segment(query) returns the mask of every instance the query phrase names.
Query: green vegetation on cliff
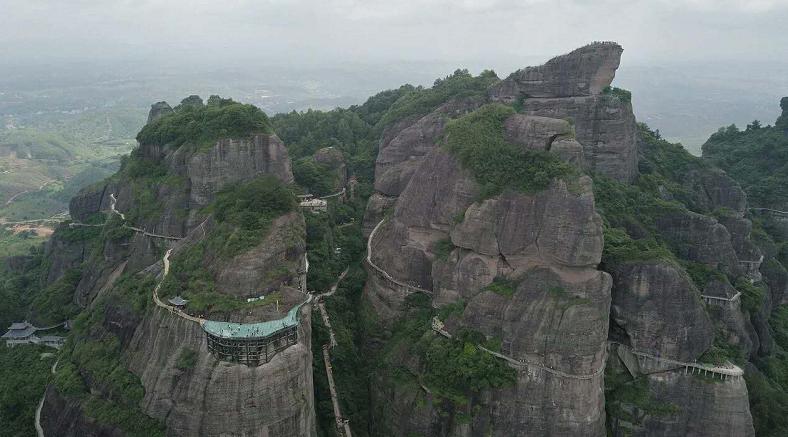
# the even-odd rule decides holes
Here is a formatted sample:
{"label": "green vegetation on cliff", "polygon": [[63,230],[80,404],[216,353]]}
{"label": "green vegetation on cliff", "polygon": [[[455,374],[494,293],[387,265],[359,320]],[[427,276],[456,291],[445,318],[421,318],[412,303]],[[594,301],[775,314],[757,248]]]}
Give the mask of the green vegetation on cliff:
{"label": "green vegetation on cliff", "polygon": [[[760,269],[765,282],[752,284],[744,280],[736,281],[736,289],[742,292],[742,306],[754,323],[768,321],[770,334],[775,343],[770,344],[768,337],[760,339],[766,343],[751,360],[756,365],[748,367],[745,375],[750,401],[750,409],[757,435],[780,436],[788,434],[788,349],[788,310],[781,304],[783,289],[782,282],[786,275],[784,264],[788,259],[786,239],[788,235],[781,216],[753,210],[750,216],[753,220],[753,239],[766,257]],[[777,210],[788,210],[788,98],[783,98],[781,102],[783,113],[773,126],[764,126],[756,120],[742,130],[733,125],[718,129],[702,147],[704,159],[721,168],[738,182],[746,192],[749,206]]]}
{"label": "green vegetation on cliff", "polygon": [[2,426],[0,435],[20,437],[27,436],[32,437],[36,435],[33,425],[36,406],[43,395],[50,378],[50,369],[56,360],[52,349],[41,346],[19,347],[8,348],[4,342],[0,345],[0,422]]}
{"label": "green vegetation on cliff", "polygon": [[[180,295],[190,301],[187,307],[190,311],[201,313],[207,311],[227,312],[252,306],[273,304],[274,299],[262,300],[249,304],[242,298],[221,293],[216,290],[214,276],[218,266],[262,243],[269,233],[274,219],[295,210],[297,205],[294,195],[288,186],[272,176],[261,176],[245,183],[232,185],[220,191],[213,203],[203,212],[212,213],[215,221],[204,238],[172,258],[171,271],[162,284],[160,295],[164,297]],[[283,277],[291,274],[287,268],[280,273]],[[271,274],[280,274],[275,271]]]}
{"label": "green vegetation on cliff", "polygon": [[488,88],[500,80],[493,70],[485,70],[475,77],[466,70],[458,69],[453,74],[441,79],[436,79],[432,87],[427,89],[420,87],[412,88],[393,103],[391,107],[379,121],[379,126],[386,126],[410,116],[420,116],[425,115],[437,107],[453,98],[483,96]]}
{"label": "green vegetation on cliff", "polygon": [[269,120],[265,113],[258,108],[252,105],[235,102],[229,99],[210,99],[207,105],[187,102],[176,107],[174,111],[145,126],[137,135],[137,141],[143,145],[156,145],[176,148],[187,143],[199,146],[209,145],[222,138],[236,138],[245,137],[255,134],[267,134],[272,132]]}
{"label": "green vegetation on cliff", "polygon": [[450,153],[457,157],[463,167],[469,169],[481,188],[481,198],[493,197],[507,189],[529,193],[546,189],[554,178],[571,178],[577,176],[577,170],[549,152],[525,150],[506,141],[504,137],[504,121],[516,112],[513,108],[499,104],[488,104],[467,115],[448,122],[444,145]]}
{"label": "green vegetation on cliff", "polygon": [[306,157],[293,162],[293,172],[296,183],[308,192],[317,196],[323,196],[334,193],[337,183],[337,173],[328,166],[317,162],[310,157]]}
{"label": "green vegetation on cliff", "polygon": [[317,150],[324,147],[334,147],[342,153],[350,174],[356,177],[360,183],[360,190],[370,192],[374,179],[374,170],[379,130],[385,122],[380,121],[388,112],[392,105],[405,95],[414,92],[414,87],[404,86],[398,89],[385,91],[371,97],[364,104],[352,106],[346,109],[340,108],[329,111],[308,110],[303,112],[292,111],[286,114],[278,114],[271,118],[272,127],[287,147],[289,155],[294,164],[293,171],[297,183],[306,189],[323,190],[328,183],[329,176],[323,169],[304,164],[310,161]]}
{"label": "green vegetation on cliff", "polygon": [[476,410],[474,406],[479,400],[478,395],[484,390],[509,386],[516,381],[516,371],[501,360],[480,349],[479,345],[495,348],[495,339],[487,339],[481,333],[465,330],[454,333],[453,339],[444,338],[431,329],[432,316],[449,316],[455,311],[463,309],[460,305],[446,310],[435,310],[431,306],[429,297],[423,294],[411,294],[405,299],[406,313],[396,321],[389,332],[381,332],[370,325],[376,323],[375,318],[364,321],[369,334],[376,338],[385,338],[385,348],[378,353],[376,374],[380,379],[379,384],[411,385],[412,391],[418,393],[426,387],[444,417],[461,422],[469,420]]}
{"label": "green vegetation on cliff", "polygon": [[274,176],[261,176],[249,182],[228,187],[222,190],[217,194],[216,199],[209,208],[219,224],[219,232],[222,236],[209,240],[209,246],[213,243],[220,244],[219,251],[222,257],[229,258],[261,242],[274,219],[296,209],[297,203],[291,190]]}
{"label": "green vegetation on cliff", "polygon": [[623,102],[631,102],[631,92],[627,90],[616,87],[608,86],[603,89],[604,94],[613,96]]}
{"label": "green vegetation on cliff", "polygon": [[784,209],[788,206],[788,132],[788,127],[762,127],[758,122],[754,122],[741,131],[734,125],[723,128],[711,136],[702,148],[704,157],[724,170],[741,184],[743,189],[747,192],[750,206]]}
{"label": "green vegetation on cliff", "polygon": [[128,328],[136,326],[148,305],[153,278],[138,274],[122,278],[115,287],[96,301],[94,306],[80,314],[75,321],[73,330],[59,356],[60,361],[54,380],[60,396],[80,403],[84,414],[102,424],[119,428],[129,436],[164,436],[164,425],[142,413],[140,406],[145,391],[139,378],[127,370],[122,341],[130,340]]}

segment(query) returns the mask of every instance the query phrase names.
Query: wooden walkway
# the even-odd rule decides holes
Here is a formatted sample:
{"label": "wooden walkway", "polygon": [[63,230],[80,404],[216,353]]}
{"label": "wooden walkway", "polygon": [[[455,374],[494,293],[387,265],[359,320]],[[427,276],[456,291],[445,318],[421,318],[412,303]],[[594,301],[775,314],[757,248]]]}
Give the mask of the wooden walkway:
{"label": "wooden walkway", "polygon": [[345,194],[346,192],[346,188],[343,187],[341,191],[328,195],[320,197],[318,198],[324,200],[332,198],[341,196]]}
{"label": "wooden walkway", "polygon": [[[737,381],[742,379],[744,374],[743,370],[737,366],[729,363],[725,366],[717,366],[693,362],[684,362],[656,356],[647,353],[636,351],[630,347],[616,342],[608,342],[608,347],[615,345],[636,357],[640,368],[646,370],[662,371],[683,370],[685,374],[709,375],[724,381]],[[565,372],[540,364],[514,358],[486,348],[477,344],[478,348],[496,357],[506,361],[511,366],[517,368],[535,368],[560,377],[565,378],[584,380],[596,378],[604,372],[605,364],[591,374],[574,374]],[[446,331],[442,322],[436,318],[433,318],[432,329],[439,334],[448,338],[452,338],[451,334]]]}
{"label": "wooden walkway", "polygon": [[[536,369],[559,377],[580,380],[587,380],[599,377],[604,371],[605,365],[604,360],[599,369],[590,374],[576,374],[564,372],[551,367],[521,359],[516,359],[512,357],[496,352],[477,344],[478,348],[490,354],[507,362],[512,367],[520,370],[525,369]],[[447,338],[452,338],[452,335],[444,329],[443,323],[436,316],[432,322],[432,329],[439,334]]]}
{"label": "wooden walkway", "polygon": [[343,437],[352,437],[349,420],[343,417],[340,408],[336,386],[333,376],[333,371],[330,360],[330,350],[334,348],[337,344],[334,332],[330,322],[329,316],[326,310],[323,302],[324,298],[332,296],[336,291],[339,283],[343,280],[349,269],[348,266],[339,276],[328,292],[317,295],[318,305],[324,323],[329,331],[330,339],[329,343],[322,346],[323,359],[326,370],[335,418],[337,432]]}
{"label": "wooden walkway", "polygon": [[735,295],[729,298],[717,296],[705,295],[701,295],[702,299],[708,304],[717,305],[719,306],[732,305],[740,300],[741,292],[737,292]]}
{"label": "wooden walkway", "polygon": [[683,369],[685,374],[711,375],[725,381],[737,381],[743,379],[744,371],[736,365],[730,363],[725,366],[717,366],[693,362],[684,362],[656,356],[647,353],[636,351],[629,346],[616,342],[608,342],[608,346],[616,346],[637,357],[638,364],[642,369],[649,370],[660,371],[679,370]]}
{"label": "wooden walkway", "polygon": [[372,253],[373,241],[376,234],[380,227],[385,222],[384,218],[374,227],[368,239],[367,246],[367,253],[366,262],[371,267],[378,277],[389,283],[390,286],[401,289],[406,292],[417,293],[422,293],[431,295],[434,293],[430,290],[424,289],[398,280],[394,278],[384,270],[372,261],[373,256]]}
{"label": "wooden walkway", "polygon": [[189,315],[180,309],[170,305],[165,304],[158,296],[158,292],[161,286],[169,272],[170,266],[169,258],[173,249],[168,249],[163,257],[164,271],[161,280],[158,282],[153,291],[153,299],[156,305],[167,310],[171,313],[185,319],[202,325],[205,321],[205,319]]}
{"label": "wooden walkway", "polygon": [[764,208],[750,207],[752,208],[747,208],[752,211],[769,212],[782,215],[788,215],[788,211],[774,210],[775,209]]}
{"label": "wooden walkway", "polygon": [[[40,422],[43,404],[45,400],[46,394],[46,387],[45,391],[37,407],[35,414],[35,421],[34,423],[37,435],[37,437],[45,437],[43,429]],[[51,369],[51,374],[54,375],[56,371],[59,360],[56,360]]]}
{"label": "wooden walkway", "polygon": [[110,204],[110,208],[112,212],[120,217],[124,221],[123,226],[126,228],[142,234],[149,237],[156,238],[171,240],[182,240],[186,237],[180,237],[170,236],[149,232],[141,228],[125,224],[126,219],[124,214],[120,212],[116,209],[116,205],[117,199],[114,193],[111,193],[110,196],[111,201]]}
{"label": "wooden walkway", "polygon": [[[185,239],[185,237],[180,237],[164,235],[151,232],[144,229],[127,224],[126,221],[125,215],[116,209],[116,205],[117,199],[113,192],[110,195],[111,200],[110,205],[110,209],[112,213],[119,216],[123,220],[122,227],[152,238],[156,238],[174,241],[177,241]],[[70,228],[78,227],[102,227],[106,225],[106,223],[96,224],[88,224],[77,222],[68,223]]]}
{"label": "wooden walkway", "polygon": [[342,418],[341,410],[339,405],[337,392],[332,370],[329,353],[329,345],[327,344],[322,346],[323,359],[326,370],[335,418],[337,430],[344,437],[353,437],[349,426],[349,420]]}

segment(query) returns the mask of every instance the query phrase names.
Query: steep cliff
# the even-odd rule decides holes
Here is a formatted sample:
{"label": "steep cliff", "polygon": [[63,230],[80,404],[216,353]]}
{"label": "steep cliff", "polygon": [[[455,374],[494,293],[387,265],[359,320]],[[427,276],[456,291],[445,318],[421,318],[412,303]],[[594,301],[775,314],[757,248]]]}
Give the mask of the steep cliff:
{"label": "steep cliff", "polygon": [[[747,380],[756,433],[760,435],[780,435],[788,432],[788,420],[784,406],[788,400],[785,388],[788,350],[788,321],[786,269],[788,258],[783,247],[788,231],[785,209],[788,201],[784,188],[788,177],[785,157],[788,150],[788,132],[785,127],[788,116],[788,97],[780,100],[782,113],[773,126],[763,126],[756,119],[742,131],[734,125],[719,129],[703,146],[703,157],[726,171],[741,184],[747,195],[748,207],[741,210],[740,218],[733,214],[724,214],[721,220],[733,235],[737,253],[748,252],[742,259],[751,260],[741,266],[755,282],[750,286],[742,282],[742,300],[744,334],[740,333],[741,329],[728,329],[734,340],[742,337],[742,345],[751,364],[747,366]],[[754,245],[738,241],[736,234],[751,232]]]}
{"label": "steep cliff", "polygon": [[[638,131],[640,150],[639,166],[641,174],[634,184],[628,186],[599,177],[595,186],[600,211],[606,222],[603,268],[614,276],[610,340],[623,349],[609,357],[606,399],[609,426],[614,435],[753,435],[752,419],[747,403],[747,389],[740,379],[715,382],[716,389],[708,389],[680,363],[703,363],[704,369],[719,367],[741,373],[755,336],[748,321],[748,283],[759,280],[760,253],[751,240],[749,221],[745,219],[746,197],[737,183],[714,167],[688,154],[681,146],[668,143],[642,125]],[[718,423],[697,426],[708,421]]]}
{"label": "steep cliff", "polygon": [[[316,431],[313,395],[310,306],[301,307],[294,344],[286,346],[258,367],[225,360],[210,352],[201,318],[218,321],[253,323],[286,318],[289,310],[305,300],[302,281],[305,251],[305,224],[288,185],[293,181],[289,156],[281,141],[271,131],[266,116],[255,107],[213,97],[206,104],[194,95],[172,110],[164,101],[152,106],[148,124],[139,134],[140,145],[124,163],[119,173],[105,182],[86,189],[70,203],[75,222],[58,230],[50,250],[51,264],[48,275],[54,281],[67,267],[85,263],[73,299],[84,308],[62,356],[53,387],[48,390],[42,414],[46,435],[314,435]],[[181,310],[163,308],[175,296],[187,299]],[[153,302],[154,287],[159,301]]]}
{"label": "steep cliff", "polygon": [[[475,109],[487,102],[500,102],[515,105],[522,114],[547,117],[568,122],[575,133],[575,139],[583,146],[583,158],[577,157],[584,169],[606,175],[622,181],[633,181],[637,174],[637,161],[636,126],[628,93],[610,87],[624,50],[616,43],[595,43],[553,59],[541,66],[522,69],[501,81],[486,80],[487,88],[481,93],[472,93],[465,90],[454,91],[452,100],[432,107],[433,111],[427,115],[406,117],[387,126],[381,137],[376,165],[375,184],[376,193],[369,204],[364,226],[369,231],[382,216],[382,212],[391,206],[394,198],[402,192],[428,152],[434,148],[442,136],[446,122]],[[433,90],[439,92],[444,83],[437,83]],[[483,74],[479,79],[488,79]]]}
{"label": "steep cliff", "polygon": [[[615,435],[753,435],[747,388],[739,376],[707,390],[697,375],[685,375],[681,363],[696,363],[741,376],[746,357],[760,342],[750,297],[760,285],[761,250],[753,242],[744,193],[733,179],[634,123],[629,92],[610,87],[622,50],[616,43],[595,43],[554,59],[542,66],[525,68],[488,88],[486,98],[461,109],[467,113],[440,117],[453,103],[415,121],[404,121],[384,132],[376,167],[376,188],[365,217],[365,226],[372,230],[365,303],[383,329],[372,334],[367,345],[387,365],[376,374],[372,418],[379,433],[395,434],[394,429],[429,435],[603,435],[605,426]],[[445,366],[435,362],[435,341],[483,351],[516,372],[513,379],[466,386],[459,394],[434,374],[472,372],[474,359]],[[632,357],[645,356],[661,365],[647,370],[608,358],[610,344]],[[437,318],[432,330],[413,320]],[[606,366],[611,384],[603,383],[602,372]],[[508,104],[504,106],[484,105],[485,100]],[[551,160],[571,164],[568,171]]]}
{"label": "steep cliff", "polygon": [[[610,276],[595,269],[602,252],[602,227],[595,210],[590,178],[574,174],[556,155],[545,151],[560,136],[571,136],[566,121],[522,117],[506,107],[491,105],[450,122],[447,145],[432,149],[399,197],[392,216],[379,227],[371,241],[371,265],[386,269],[383,275],[374,267],[364,297],[389,332],[382,333],[386,360],[391,367],[403,367],[425,385],[426,406],[418,393],[382,390],[372,398],[380,415],[373,418],[385,434],[395,434],[394,424],[405,424],[406,431],[434,435],[503,435],[600,434],[604,432],[602,377],[608,324]],[[522,360],[529,363],[512,370],[511,381],[473,390],[464,388],[468,401],[462,402],[447,394],[443,382],[430,376],[437,372],[430,357],[438,346],[429,331],[409,333],[428,349],[400,344],[401,325],[416,294],[427,294],[427,309],[433,309],[451,335],[462,338],[464,332],[472,332],[477,341],[451,339],[446,342],[463,341],[467,349],[487,344],[514,362]],[[503,181],[485,181],[478,168],[462,164],[464,153],[475,153],[474,147],[501,147],[501,154],[512,153],[524,161],[544,159],[545,168],[555,168],[555,178],[535,179],[526,168],[511,169],[519,178]],[[400,286],[384,275],[424,290]],[[390,374],[377,375],[385,388]],[[394,404],[390,414],[383,412],[382,404]],[[455,363],[461,373],[463,366],[475,367],[475,363]],[[487,154],[488,165],[495,166],[494,158]],[[415,407],[419,413],[409,418],[408,412]],[[495,358],[498,366],[507,366],[506,361]],[[504,172],[492,168],[493,178]],[[524,396],[538,391],[541,396]],[[508,156],[501,157],[516,165]]]}
{"label": "steep cliff", "polygon": [[[784,192],[784,114],[774,127],[725,128],[710,138],[700,160],[634,120],[629,92],[611,86],[623,49],[616,43],[594,43],[500,80],[491,70],[474,76],[461,69],[426,88],[406,86],[379,94],[352,108],[276,115],[273,125],[284,134],[281,141],[259,109],[212,96],[207,103],[192,95],[173,108],[163,101],[153,105],[137,147],[115,176],[83,190],[71,203],[72,222],[61,225],[42,253],[7,264],[29,288],[40,285],[28,313],[37,320],[54,321],[78,315],[43,403],[41,423],[48,435],[84,436],[165,435],[332,435],[348,425],[355,435],[484,436],[488,435],[745,436],[785,431],[788,342],[788,258],[782,244],[788,233]],[[341,190],[351,179],[359,197],[332,201],[324,213],[299,213],[294,190],[322,195]],[[321,299],[322,316],[312,320],[305,279],[311,290],[331,290]],[[263,332],[278,336],[263,346],[234,346]]]}

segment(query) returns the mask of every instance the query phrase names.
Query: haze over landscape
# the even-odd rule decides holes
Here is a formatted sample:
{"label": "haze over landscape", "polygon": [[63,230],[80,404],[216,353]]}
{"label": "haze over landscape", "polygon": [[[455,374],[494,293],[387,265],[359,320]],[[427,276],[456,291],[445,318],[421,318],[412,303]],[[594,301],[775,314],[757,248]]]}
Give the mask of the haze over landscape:
{"label": "haze over landscape", "polygon": [[783,437],[788,431],[788,0],[0,0],[0,329],[0,437],[159,437],[170,436],[365,437],[610,436]]}

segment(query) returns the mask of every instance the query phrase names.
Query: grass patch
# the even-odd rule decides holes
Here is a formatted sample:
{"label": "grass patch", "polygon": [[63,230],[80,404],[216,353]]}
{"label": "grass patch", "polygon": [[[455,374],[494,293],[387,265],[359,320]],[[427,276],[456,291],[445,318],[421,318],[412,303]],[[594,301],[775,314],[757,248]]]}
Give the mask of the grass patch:
{"label": "grass patch", "polygon": [[603,94],[612,96],[623,102],[627,103],[631,102],[631,92],[627,90],[620,88],[610,86],[606,86],[603,90]]}
{"label": "grass patch", "polygon": [[215,201],[209,209],[214,215],[219,224],[218,235],[210,240],[209,245],[218,246],[218,253],[225,259],[230,258],[260,243],[274,219],[296,209],[297,203],[294,195],[286,185],[272,176],[261,176],[247,183],[234,185],[221,190],[217,195]]}
{"label": "grass patch", "polygon": [[496,276],[493,280],[484,290],[491,291],[505,297],[512,297],[516,291],[518,283],[516,281],[499,276]]}
{"label": "grass patch", "polygon": [[451,253],[455,247],[450,238],[445,238],[447,239],[442,239],[434,243],[432,250],[435,255],[439,260],[446,261]]}
{"label": "grass patch", "polygon": [[471,395],[486,389],[500,387],[513,384],[515,380],[515,371],[497,358],[478,348],[478,339],[468,333],[453,339],[430,335],[422,337],[415,347],[422,359],[423,365],[422,377],[425,384],[438,394],[449,399],[457,405],[469,404]]}
{"label": "grass patch", "polygon": [[722,365],[729,362],[742,365],[747,361],[743,351],[739,347],[729,343],[719,334],[717,334],[711,347],[698,358],[698,362],[718,365]]}
{"label": "grass patch", "polygon": [[193,350],[189,348],[183,348],[176,361],[175,367],[181,370],[189,370],[194,368],[196,364],[197,360],[197,353]]}
{"label": "grass patch", "polygon": [[635,424],[640,424],[644,414],[630,413],[631,407],[635,407],[643,413],[654,416],[663,417],[676,414],[679,410],[677,405],[667,402],[656,400],[649,389],[647,377],[643,376],[634,379],[624,370],[617,371],[611,366],[605,366],[605,405],[608,415]]}
{"label": "grass patch", "polygon": [[687,262],[682,262],[682,265],[698,289],[698,290],[702,291],[709,282],[713,280],[724,282],[728,281],[725,274],[716,269],[710,267],[702,263],[686,261]]}
{"label": "grass patch", "polygon": [[657,260],[671,262],[675,262],[675,257],[668,247],[663,243],[652,237],[637,240],[630,237],[626,230],[619,228],[611,228],[605,225],[604,232],[604,239],[603,260],[605,264],[612,265],[628,262]]}
{"label": "grass patch", "polygon": [[741,296],[742,308],[751,314],[757,313],[761,308],[763,304],[763,300],[766,293],[766,289],[764,283],[751,283],[746,277],[739,277],[734,284],[735,288],[742,293]]}
{"label": "grass patch", "polygon": [[463,167],[470,170],[481,189],[480,198],[488,198],[499,194],[507,189],[520,192],[531,193],[543,190],[556,178],[574,179],[577,175],[577,170],[551,153],[543,151],[530,151],[509,143],[504,138],[503,122],[515,112],[511,107],[499,104],[489,104],[467,115],[451,121],[447,124],[444,145],[450,153],[457,157]]}

